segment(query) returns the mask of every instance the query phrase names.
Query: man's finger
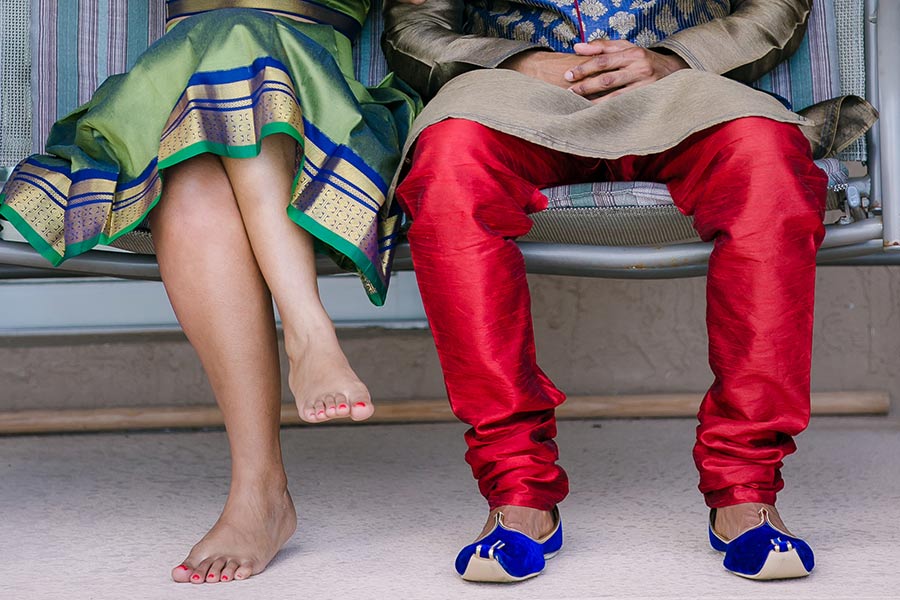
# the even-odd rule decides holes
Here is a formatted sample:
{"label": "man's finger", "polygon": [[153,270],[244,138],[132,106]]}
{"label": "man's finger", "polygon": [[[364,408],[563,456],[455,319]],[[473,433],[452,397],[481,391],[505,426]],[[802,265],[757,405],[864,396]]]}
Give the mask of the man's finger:
{"label": "man's finger", "polygon": [[644,80],[639,80],[618,89],[602,95],[590,99],[594,104],[626,93],[634,89],[648,85],[653,82]]}
{"label": "man's finger", "polygon": [[567,81],[576,82],[590,76],[596,75],[604,72],[617,70],[626,67],[633,59],[620,52],[618,53],[595,56],[574,67],[565,73],[564,77]]}
{"label": "man's finger", "polygon": [[633,83],[637,77],[633,72],[623,69],[605,72],[597,75],[591,76],[572,86],[569,89],[582,96],[587,97],[612,91],[626,86]]}
{"label": "man's finger", "polygon": [[594,40],[587,43],[576,43],[574,46],[575,53],[584,56],[591,56],[605,53],[618,52],[634,47],[635,45],[625,40]]}

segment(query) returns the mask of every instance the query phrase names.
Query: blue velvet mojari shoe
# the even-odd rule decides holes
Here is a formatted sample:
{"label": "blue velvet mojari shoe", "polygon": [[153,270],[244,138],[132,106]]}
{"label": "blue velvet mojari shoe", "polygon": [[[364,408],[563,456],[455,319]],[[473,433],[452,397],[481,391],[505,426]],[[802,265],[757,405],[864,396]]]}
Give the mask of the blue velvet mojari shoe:
{"label": "blue velvet mojari shoe", "polygon": [[744,532],[732,540],[727,541],[718,535],[714,529],[716,510],[712,509],[710,514],[709,539],[713,549],[725,553],[724,566],[726,570],[745,578],[760,580],[787,579],[808,576],[814,567],[814,557],[813,552],[807,542],[778,529],[771,524],[768,511],[764,508],[760,508],[760,524]]}
{"label": "blue velvet mojari shoe", "polygon": [[487,535],[462,549],[455,562],[457,572],[467,581],[505,583],[521,581],[539,575],[544,569],[546,560],[556,555],[561,550],[563,539],[562,526],[558,511],[555,507],[552,515],[556,524],[552,532],[539,541],[504,525],[502,513],[496,513],[494,527]]}

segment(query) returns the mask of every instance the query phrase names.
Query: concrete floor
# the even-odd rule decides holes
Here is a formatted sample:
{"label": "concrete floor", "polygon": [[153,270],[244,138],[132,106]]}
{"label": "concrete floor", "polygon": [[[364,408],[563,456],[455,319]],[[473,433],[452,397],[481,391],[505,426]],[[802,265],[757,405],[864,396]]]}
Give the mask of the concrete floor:
{"label": "concrete floor", "polygon": [[900,421],[888,418],[822,418],[799,438],[800,453],[788,459],[785,475],[789,485],[779,502],[791,528],[807,537],[817,552],[817,569],[809,579],[763,584],[742,580],[721,570],[721,558],[706,546],[705,511],[696,488],[696,476],[690,455],[694,424],[691,420],[561,422],[559,440],[573,491],[562,507],[567,536],[565,549],[538,579],[512,586],[470,585],[458,579],[451,568],[455,552],[479,530],[485,512],[463,459],[462,425],[427,425],[296,428],[284,430],[285,455],[300,516],[299,531],[266,572],[245,582],[197,586],[172,584],[167,573],[214,521],[227,492],[228,454],[223,431],[0,438],[0,600],[214,598],[218,599],[467,598],[479,599],[622,598],[897,598],[900,587]]}

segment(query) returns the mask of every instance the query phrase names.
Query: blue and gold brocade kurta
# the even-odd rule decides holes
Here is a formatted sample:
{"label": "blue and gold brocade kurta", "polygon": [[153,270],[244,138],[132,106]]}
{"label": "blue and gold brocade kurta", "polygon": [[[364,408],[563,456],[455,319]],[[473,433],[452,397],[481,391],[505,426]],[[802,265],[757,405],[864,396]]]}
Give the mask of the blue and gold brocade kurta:
{"label": "blue and gold brocade kurta", "polygon": [[713,0],[701,3],[682,0],[580,0],[576,5],[576,0],[473,0],[466,3],[466,32],[471,34],[535,42],[561,52],[572,52],[573,45],[580,41],[583,33],[585,41],[604,39],[612,40],[623,39],[644,47],[648,47],[675,32],[708,22],[729,13],[730,0]]}

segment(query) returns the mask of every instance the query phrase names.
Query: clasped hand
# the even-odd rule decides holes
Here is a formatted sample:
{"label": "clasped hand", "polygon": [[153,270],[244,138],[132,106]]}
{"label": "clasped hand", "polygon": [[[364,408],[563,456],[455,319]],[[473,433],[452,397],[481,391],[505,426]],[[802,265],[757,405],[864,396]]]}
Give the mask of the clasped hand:
{"label": "clasped hand", "polygon": [[[578,43],[574,45],[575,54],[532,50],[521,53],[503,62],[500,67],[515,70],[524,74],[570,90],[594,102],[613,97],[654,82],[680,69],[689,68],[688,64],[677,55],[663,53],[638,46],[625,40],[595,40],[588,43]],[[401,3],[420,5],[427,0],[395,0]]]}
{"label": "clasped hand", "polygon": [[596,40],[589,43],[579,43],[574,46],[575,54],[538,51],[529,51],[511,58],[500,65],[558,86],[566,88],[586,98],[596,102],[619,95],[633,89],[647,85],[688,66],[680,57],[661,53],[638,46],[624,40]]}

